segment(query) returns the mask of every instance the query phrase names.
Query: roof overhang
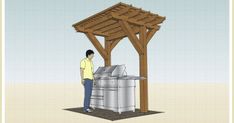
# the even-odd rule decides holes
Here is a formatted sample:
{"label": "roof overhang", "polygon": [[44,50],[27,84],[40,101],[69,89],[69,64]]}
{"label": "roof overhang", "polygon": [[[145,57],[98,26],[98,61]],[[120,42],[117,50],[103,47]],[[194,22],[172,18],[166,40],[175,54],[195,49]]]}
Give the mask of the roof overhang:
{"label": "roof overhang", "polygon": [[75,29],[78,32],[87,33],[89,32],[95,35],[102,36],[106,38],[108,40],[112,40],[126,37],[127,35],[123,29],[122,29],[120,24],[119,21],[124,20],[122,21],[128,22],[131,28],[135,34],[139,33],[140,32],[140,28],[141,26],[145,26],[147,30],[156,30],[156,31],[160,29],[160,25],[166,18],[157,14],[152,13],[149,11],[142,10],[141,8],[137,8],[132,6],[132,5],[125,4],[121,2],[117,4],[102,11],[83,20],[72,25]]}

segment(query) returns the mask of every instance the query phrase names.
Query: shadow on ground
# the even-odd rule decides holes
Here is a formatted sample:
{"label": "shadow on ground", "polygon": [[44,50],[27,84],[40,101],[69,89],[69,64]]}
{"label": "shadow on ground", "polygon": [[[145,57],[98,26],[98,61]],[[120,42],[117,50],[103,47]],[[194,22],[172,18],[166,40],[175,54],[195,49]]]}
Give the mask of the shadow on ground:
{"label": "shadow on ground", "polygon": [[83,107],[76,107],[78,108],[73,108],[63,109],[65,110],[74,112],[79,113],[86,115],[92,116],[105,119],[107,120],[111,120],[112,121],[124,119],[137,117],[149,115],[161,113],[165,113],[164,112],[158,111],[150,111],[150,110],[147,112],[140,112],[140,110],[138,109],[135,110],[135,112],[130,111],[126,112],[123,112],[120,114],[116,112],[114,112],[110,110],[99,109],[97,108],[92,112],[91,113],[87,113],[83,112]]}

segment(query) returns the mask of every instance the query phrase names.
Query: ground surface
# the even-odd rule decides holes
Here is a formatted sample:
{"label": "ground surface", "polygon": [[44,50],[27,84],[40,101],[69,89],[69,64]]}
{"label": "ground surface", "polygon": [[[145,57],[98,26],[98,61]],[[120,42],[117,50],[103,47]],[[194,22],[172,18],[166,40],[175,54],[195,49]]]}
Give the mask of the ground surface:
{"label": "ground surface", "polygon": [[87,113],[83,112],[83,107],[76,107],[78,108],[74,108],[64,109],[66,110],[74,112],[83,114],[96,117],[99,118],[101,118],[113,121],[118,120],[129,118],[132,118],[142,116],[154,114],[163,113],[163,112],[158,111],[154,111],[148,110],[150,111],[143,113],[142,111],[141,113],[139,109],[134,110],[136,111],[134,112],[130,111],[126,112],[124,112],[120,114],[116,112],[114,112],[110,110],[105,110],[96,108],[96,109],[92,111],[94,112]]}
{"label": "ground surface", "polygon": [[[84,123],[109,122],[114,122],[125,123],[123,122],[146,123],[228,123],[228,85],[219,83],[191,83],[187,84],[181,83],[161,83],[153,84],[149,83],[149,109],[152,111],[164,112],[136,117],[126,118],[127,114],[123,119],[112,121],[106,118],[87,115],[77,112],[75,108],[83,106],[83,88],[78,81],[77,83],[53,83],[49,84],[37,83],[6,84],[6,122],[9,123],[76,123],[80,122]],[[136,89],[137,95],[137,106],[139,109],[139,86],[138,84]],[[64,110],[72,108],[74,109],[74,111]]]}

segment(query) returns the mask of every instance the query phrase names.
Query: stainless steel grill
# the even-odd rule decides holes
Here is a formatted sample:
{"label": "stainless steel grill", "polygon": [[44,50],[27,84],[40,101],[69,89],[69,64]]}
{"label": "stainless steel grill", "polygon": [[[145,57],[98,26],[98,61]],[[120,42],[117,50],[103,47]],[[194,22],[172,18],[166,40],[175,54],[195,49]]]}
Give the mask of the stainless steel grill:
{"label": "stainless steel grill", "polygon": [[97,83],[93,87],[91,99],[91,107],[96,108],[106,109],[121,113],[121,112],[130,111],[135,111],[135,105],[136,107],[135,98],[135,88],[136,86],[135,81],[137,80],[144,79],[143,77],[135,76],[131,76],[127,75],[125,69],[126,69],[125,65],[112,65],[114,66],[103,67],[99,67],[94,74],[94,81]]}

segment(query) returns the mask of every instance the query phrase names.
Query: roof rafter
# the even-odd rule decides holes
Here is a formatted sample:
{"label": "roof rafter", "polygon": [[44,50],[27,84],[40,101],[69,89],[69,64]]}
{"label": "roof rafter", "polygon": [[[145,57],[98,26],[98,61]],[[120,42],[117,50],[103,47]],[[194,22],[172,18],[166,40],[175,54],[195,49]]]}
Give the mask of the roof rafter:
{"label": "roof rafter", "polygon": [[145,24],[144,22],[135,20],[136,19],[130,19],[126,16],[120,16],[114,13],[111,13],[112,17],[117,20],[124,20],[130,23],[140,26],[146,26],[146,27],[151,29],[159,27],[156,25],[154,26],[150,24]]}
{"label": "roof rafter", "polygon": [[128,36],[121,26],[119,22],[120,21],[126,21],[129,25],[131,29],[133,34],[138,34],[140,31],[140,27],[144,25],[147,29],[152,31],[148,31],[149,38],[147,39],[151,39],[153,34],[161,27],[158,24],[162,23],[165,19],[165,17],[160,16],[157,14],[152,13],[149,11],[142,10],[141,8],[137,8],[131,5],[126,4],[122,3],[119,3],[115,5],[104,10],[77,23],[73,24],[73,26],[76,30],[78,32],[88,33],[89,32],[95,35],[102,36],[106,38],[106,40],[111,41],[126,37]]}
{"label": "roof rafter", "polygon": [[110,35],[107,33],[103,33],[98,31],[94,31],[89,29],[85,30],[85,29],[81,27],[77,27],[75,28],[77,32],[81,32],[86,33],[90,32],[96,35],[101,36],[105,36],[103,37],[108,36]]}

